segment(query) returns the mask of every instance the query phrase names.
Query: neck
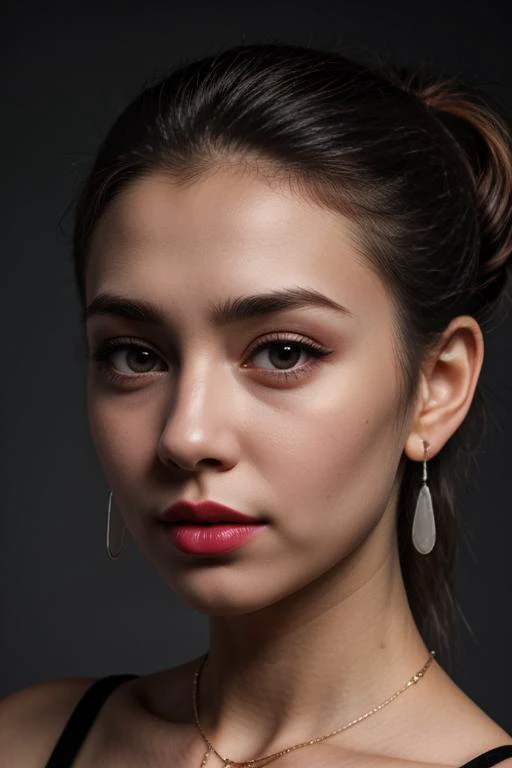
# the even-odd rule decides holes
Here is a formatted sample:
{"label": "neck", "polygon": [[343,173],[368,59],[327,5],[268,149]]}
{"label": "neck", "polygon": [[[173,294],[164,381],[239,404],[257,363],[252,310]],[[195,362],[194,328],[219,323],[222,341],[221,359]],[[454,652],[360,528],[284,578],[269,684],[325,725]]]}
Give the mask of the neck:
{"label": "neck", "polygon": [[368,574],[368,557],[356,552],[343,563],[343,575],[334,570],[285,600],[248,615],[212,618],[210,651],[200,679],[198,703],[201,723],[218,750],[233,759],[264,753],[326,734],[381,703],[421,668],[428,658],[428,650],[420,636],[411,614],[404,588],[396,552],[386,557]]}

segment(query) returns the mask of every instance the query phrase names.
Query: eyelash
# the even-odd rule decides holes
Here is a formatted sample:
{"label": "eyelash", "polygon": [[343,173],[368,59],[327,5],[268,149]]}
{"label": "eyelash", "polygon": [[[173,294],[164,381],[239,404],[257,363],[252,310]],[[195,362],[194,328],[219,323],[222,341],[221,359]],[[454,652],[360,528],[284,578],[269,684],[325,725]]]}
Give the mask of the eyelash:
{"label": "eyelash", "polygon": [[[329,355],[332,351],[304,337],[292,338],[275,333],[267,336],[249,349],[246,358],[248,359],[264,349],[273,345],[286,345],[297,347],[302,351],[307,352],[313,359],[297,368],[287,370],[256,368],[259,372],[264,371],[264,375],[287,382],[290,378],[298,379],[308,373],[311,368],[318,364],[320,359]],[[124,384],[129,379],[135,379],[141,376],[145,376],[153,372],[126,374],[119,374],[110,365],[109,360],[113,353],[120,350],[142,350],[147,351],[158,357],[157,353],[150,348],[143,345],[134,339],[110,339],[101,344],[96,349],[87,351],[87,358],[98,363],[101,369],[111,381]],[[242,367],[251,368],[244,363]]]}

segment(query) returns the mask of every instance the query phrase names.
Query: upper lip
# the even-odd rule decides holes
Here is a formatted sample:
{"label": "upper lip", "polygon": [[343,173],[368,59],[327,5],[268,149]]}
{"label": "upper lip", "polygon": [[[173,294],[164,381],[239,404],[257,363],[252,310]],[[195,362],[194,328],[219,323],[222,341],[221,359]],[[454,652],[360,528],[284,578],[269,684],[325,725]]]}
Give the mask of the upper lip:
{"label": "upper lip", "polygon": [[255,524],[262,521],[233,509],[224,505],[210,500],[198,502],[193,502],[185,500],[181,500],[173,504],[164,511],[160,517],[161,521],[173,523],[180,522],[216,523],[229,522],[250,523]]}

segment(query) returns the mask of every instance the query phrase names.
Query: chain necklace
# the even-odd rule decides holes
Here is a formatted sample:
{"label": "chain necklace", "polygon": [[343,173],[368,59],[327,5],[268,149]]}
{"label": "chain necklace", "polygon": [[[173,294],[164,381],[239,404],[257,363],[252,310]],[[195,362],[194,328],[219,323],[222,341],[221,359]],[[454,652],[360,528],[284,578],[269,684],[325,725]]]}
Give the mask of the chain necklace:
{"label": "chain necklace", "polygon": [[314,745],[332,737],[363,721],[389,704],[413,685],[421,680],[434,659],[435,651],[431,650],[429,654],[429,658],[420,670],[413,675],[404,685],[381,703],[366,712],[357,718],[323,736],[293,745],[277,752],[247,761],[238,762],[230,760],[220,755],[208,739],[202,728],[199,720],[197,702],[197,695],[199,678],[207,658],[207,653],[203,658],[198,669],[194,674],[193,685],[193,707],[196,726],[207,746],[207,749],[203,757],[200,768],[205,767],[211,754],[215,754],[223,763],[224,768],[261,768],[282,756],[301,748]]}

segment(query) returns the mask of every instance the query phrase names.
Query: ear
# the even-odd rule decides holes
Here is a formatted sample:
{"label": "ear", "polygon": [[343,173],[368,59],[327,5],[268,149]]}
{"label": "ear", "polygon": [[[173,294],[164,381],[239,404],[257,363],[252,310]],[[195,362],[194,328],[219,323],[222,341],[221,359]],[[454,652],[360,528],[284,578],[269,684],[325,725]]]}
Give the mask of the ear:
{"label": "ear", "polygon": [[484,358],[484,343],[480,327],[473,317],[464,315],[454,318],[447,327],[435,348],[427,357],[420,374],[416,403],[410,420],[410,430],[404,448],[406,455],[412,460],[421,461],[425,458],[423,439],[429,444],[427,458],[431,458],[438,453],[464,420],[472,402]]}

